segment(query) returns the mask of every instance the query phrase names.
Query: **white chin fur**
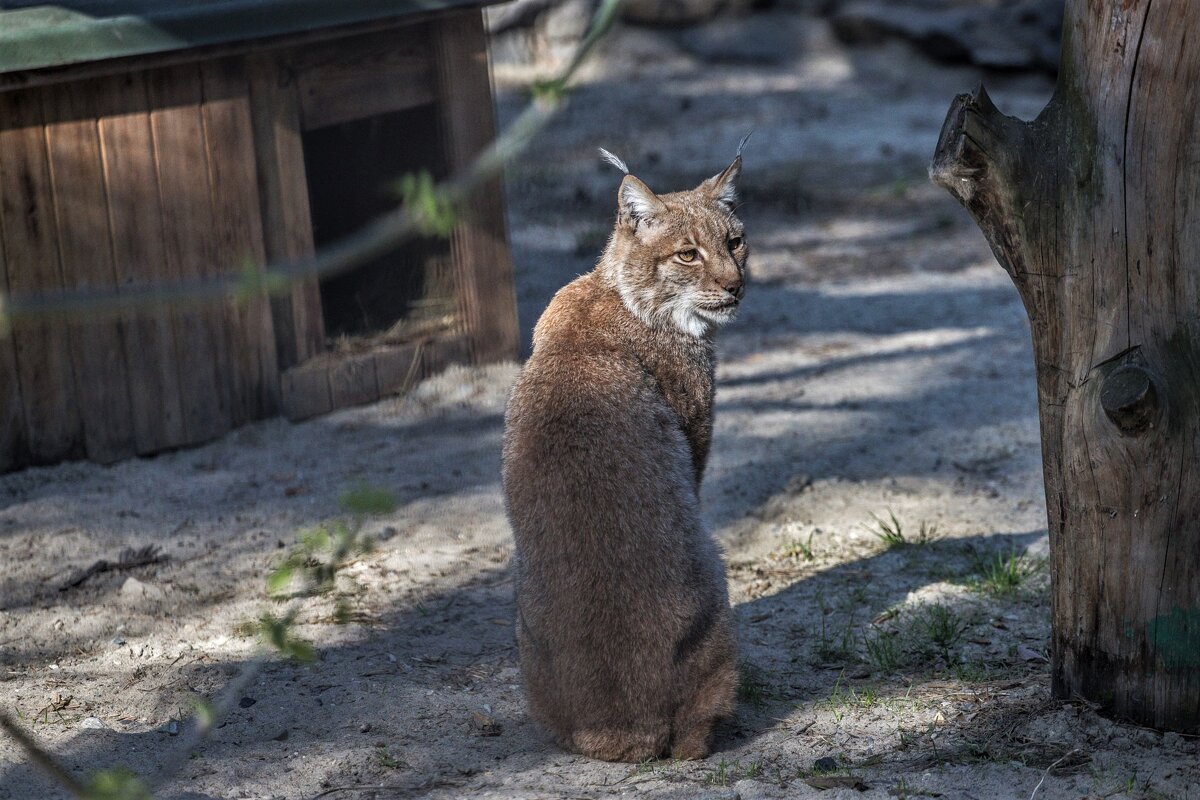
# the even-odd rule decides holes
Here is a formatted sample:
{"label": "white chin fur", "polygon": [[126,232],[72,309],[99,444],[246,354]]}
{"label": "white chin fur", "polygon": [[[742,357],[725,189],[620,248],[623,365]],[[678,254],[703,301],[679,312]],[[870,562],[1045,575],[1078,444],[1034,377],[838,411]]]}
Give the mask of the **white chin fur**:
{"label": "white chin fur", "polygon": [[736,307],[725,309],[708,309],[697,306],[683,298],[675,302],[671,309],[671,320],[683,332],[694,337],[701,337],[709,333],[714,329],[732,320],[736,312]]}
{"label": "white chin fur", "polygon": [[646,324],[652,326],[667,322],[686,334],[698,338],[705,336],[714,329],[731,321],[736,314],[736,306],[726,309],[708,309],[699,307],[691,296],[686,293],[677,297],[667,305],[650,311],[652,299],[639,297],[621,281],[618,285],[618,289],[624,303],[629,310]]}

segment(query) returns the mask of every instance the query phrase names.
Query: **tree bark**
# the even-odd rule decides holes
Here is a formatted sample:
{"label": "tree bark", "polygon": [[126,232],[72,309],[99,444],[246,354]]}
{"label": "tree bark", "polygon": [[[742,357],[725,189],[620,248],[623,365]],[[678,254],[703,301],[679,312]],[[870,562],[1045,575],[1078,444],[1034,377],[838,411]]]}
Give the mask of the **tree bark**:
{"label": "tree bark", "polygon": [[935,154],[930,176],[966,206],[1014,282],[1031,320],[1036,363],[1052,568],[1052,686],[1056,698],[1081,697],[1117,717],[1160,728],[1200,732],[1200,163],[1200,4],[1191,0],[1068,0],[1060,75],[1054,98],[1034,122],[1025,122],[1000,114],[982,88],[954,99]]}

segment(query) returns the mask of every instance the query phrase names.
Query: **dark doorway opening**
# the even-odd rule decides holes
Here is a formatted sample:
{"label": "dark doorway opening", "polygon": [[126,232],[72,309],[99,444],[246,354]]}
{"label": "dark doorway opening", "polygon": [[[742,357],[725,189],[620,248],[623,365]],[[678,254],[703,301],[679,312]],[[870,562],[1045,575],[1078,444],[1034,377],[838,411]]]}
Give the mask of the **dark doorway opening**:
{"label": "dark doorway opening", "polygon": [[[315,246],[319,249],[354,233],[381,214],[394,210],[400,203],[399,181],[403,175],[429,172],[435,180],[446,177],[445,158],[440,144],[436,105],[427,105],[307,131],[302,136]],[[457,325],[457,307],[449,240],[437,238],[421,238],[408,241],[400,247],[353,270],[319,282],[326,335],[331,350],[357,349],[357,345],[402,342],[427,336]]]}

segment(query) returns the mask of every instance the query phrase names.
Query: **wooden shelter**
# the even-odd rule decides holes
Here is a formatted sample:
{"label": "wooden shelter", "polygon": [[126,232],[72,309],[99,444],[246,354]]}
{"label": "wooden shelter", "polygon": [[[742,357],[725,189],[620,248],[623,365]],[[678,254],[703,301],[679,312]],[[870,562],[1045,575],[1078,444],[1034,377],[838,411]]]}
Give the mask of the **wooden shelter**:
{"label": "wooden shelter", "polygon": [[[193,0],[187,3],[134,0],[3,3],[0,26],[0,287],[13,294],[54,292],[73,287],[117,288],[210,276],[309,255],[398,205],[394,180],[423,170],[441,178],[471,161],[495,136],[483,12],[474,0],[442,0],[438,7],[409,0]],[[517,356],[519,335],[499,184],[477,193],[449,239],[417,240],[341,276],[305,282],[279,295],[232,298],[217,306],[178,307],[112,317],[21,322],[0,343],[0,470],[83,457],[105,462],[213,440],[236,426],[283,412],[296,420],[405,390],[415,381],[456,361],[485,362]]]}

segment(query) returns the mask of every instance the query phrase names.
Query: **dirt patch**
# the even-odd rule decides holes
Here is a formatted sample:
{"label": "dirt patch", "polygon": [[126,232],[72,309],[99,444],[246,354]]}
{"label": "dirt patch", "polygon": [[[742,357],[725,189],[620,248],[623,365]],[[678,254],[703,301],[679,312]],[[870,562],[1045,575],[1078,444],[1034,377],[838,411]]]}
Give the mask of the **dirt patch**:
{"label": "dirt patch", "polygon": [[[1052,702],[1048,693],[1046,550],[1034,385],[1027,326],[1015,292],[962,212],[922,176],[947,104],[981,74],[932,64],[902,46],[848,49],[819,20],[780,13],[763,19],[794,45],[783,60],[704,64],[677,43],[677,33],[619,30],[562,115],[507,177],[522,322],[527,332],[555,289],[591,266],[611,219],[619,175],[594,157],[597,145],[616,151],[655,189],[676,189],[720,170],[747,129],[744,217],[754,253],[744,314],[721,336],[717,428],[703,495],[708,522],[726,547],[744,664],[739,715],[722,728],[712,757],[696,763],[603,764],[560,753],[529,719],[519,687],[511,624],[510,540],[498,480],[503,401],[517,366],[450,371],[403,398],[297,425],[277,421],[251,426],[209,446],[110,467],[76,463],[0,477],[0,699],[71,769],[83,773],[120,762],[148,777],[174,757],[193,696],[219,697],[254,658],[255,644],[238,630],[267,607],[263,581],[302,529],[343,516],[337,498],[355,485],[382,486],[398,500],[398,511],[366,523],[380,545],[347,569],[352,616],[342,625],[327,600],[304,605],[299,631],[316,644],[318,661],[309,667],[273,660],[233,698],[234,710],[206,743],[187,752],[163,796],[202,798],[421,797],[556,797],[757,798],[832,797],[1061,798],[1200,798],[1197,741],[1105,721],[1083,705]],[[53,797],[55,791],[8,740],[0,740],[0,797]],[[1049,96],[1046,80],[1008,75],[988,82],[1004,110],[1032,117]],[[164,563],[103,571],[61,591],[76,570],[150,544],[170,558]],[[503,62],[496,67],[503,116],[511,119],[533,69]]]}

